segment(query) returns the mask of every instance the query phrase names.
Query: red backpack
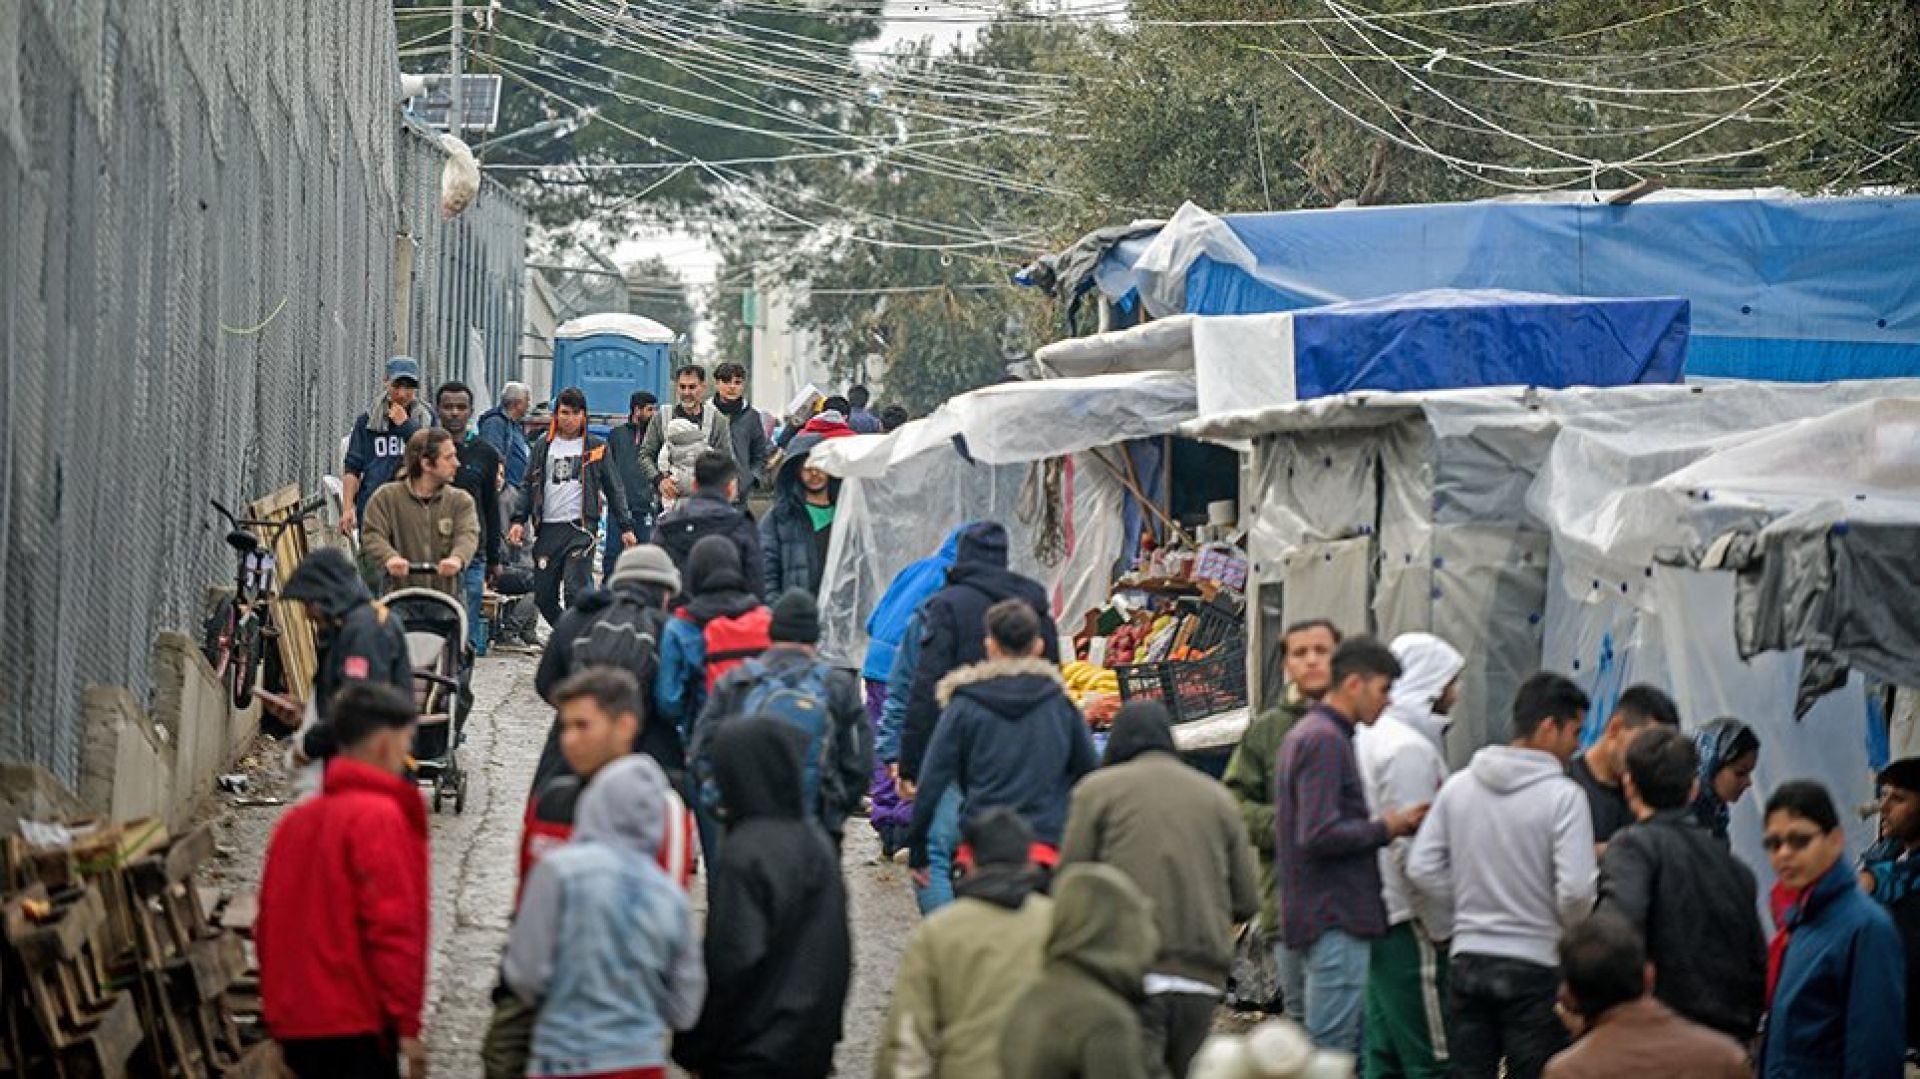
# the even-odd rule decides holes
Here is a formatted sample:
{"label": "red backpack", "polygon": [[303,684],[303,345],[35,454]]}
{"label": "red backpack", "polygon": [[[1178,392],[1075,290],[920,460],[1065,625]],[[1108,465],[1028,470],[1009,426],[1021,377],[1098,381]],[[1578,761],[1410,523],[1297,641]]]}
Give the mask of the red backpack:
{"label": "red backpack", "polygon": [[[705,647],[706,688],[710,694],[720,678],[729,671],[749,660],[759,656],[771,647],[770,632],[771,610],[762,604],[736,617],[717,617],[709,621],[702,631]],[[683,610],[681,617],[687,617]]]}

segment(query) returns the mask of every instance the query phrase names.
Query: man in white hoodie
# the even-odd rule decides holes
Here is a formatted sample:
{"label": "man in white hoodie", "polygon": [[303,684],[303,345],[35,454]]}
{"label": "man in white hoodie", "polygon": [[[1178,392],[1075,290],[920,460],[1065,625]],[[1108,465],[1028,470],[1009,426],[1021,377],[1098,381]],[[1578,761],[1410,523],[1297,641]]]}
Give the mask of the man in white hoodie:
{"label": "man in white hoodie", "polygon": [[[1400,837],[1378,853],[1389,932],[1371,943],[1364,1018],[1367,1075],[1436,1079],[1447,1074],[1449,1055],[1445,1027],[1446,947],[1452,932],[1450,912],[1416,894],[1407,880],[1406,865],[1414,840]],[[1465,660],[1449,643],[1428,633],[1409,633],[1396,638],[1390,646],[1403,671],[1393,684],[1389,705],[1375,724],[1356,730],[1355,750],[1368,804],[1375,814],[1432,803],[1448,777],[1443,742]]]}
{"label": "man in white hoodie", "polygon": [[1407,864],[1407,876],[1419,897],[1452,914],[1453,931],[1449,977],[1449,1049],[1455,1077],[1498,1077],[1504,1057],[1506,1079],[1537,1079],[1549,1059],[1567,1044],[1567,1033],[1553,1011],[1559,985],[1557,948],[1563,932],[1587,916],[1595,904],[1596,873],[1590,808],[1582,791],[1565,773],[1576,748],[1589,699],[1580,688],[1561,675],[1541,671],[1522,684],[1514,700],[1512,744],[1478,750],[1467,769],[1447,781],[1417,837]]}

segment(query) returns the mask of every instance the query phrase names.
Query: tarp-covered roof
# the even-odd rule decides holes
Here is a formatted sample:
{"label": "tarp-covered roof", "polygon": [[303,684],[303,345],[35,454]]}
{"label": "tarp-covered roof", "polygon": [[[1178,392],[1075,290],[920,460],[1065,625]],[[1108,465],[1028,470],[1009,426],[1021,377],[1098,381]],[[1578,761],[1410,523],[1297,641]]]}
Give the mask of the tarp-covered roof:
{"label": "tarp-covered roof", "polygon": [[1435,288],[1490,288],[1602,297],[1665,295],[1691,300],[1694,338],[1689,360],[1691,375],[1807,381],[1920,375],[1920,276],[1910,272],[1913,252],[1920,249],[1920,197],[1787,198],[1733,193],[1688,193],[1623,205],[1504,201],[1300,211],[1215,217],[1189,204],[1154,235],[1123,240],[1107,252],[1094,276],[1100,290],[1116,300],[1139,299],[1153,315],[1273,312]]}
{"label": "tarp-covered roof", "polygon": [[970,458],[988,465],[1018,464],[1049,459],[1130,440],[1168,434],[1197,414],[1193,375],[1159,371],[1044,380],[991,386],[953,397],[926,419],[911,422],[888,434],[828,440],[814,449],[809,462],[827,472],[842,477],[883,475],[892,465],[930,450],[950,446],[956,436],[963,439]]}

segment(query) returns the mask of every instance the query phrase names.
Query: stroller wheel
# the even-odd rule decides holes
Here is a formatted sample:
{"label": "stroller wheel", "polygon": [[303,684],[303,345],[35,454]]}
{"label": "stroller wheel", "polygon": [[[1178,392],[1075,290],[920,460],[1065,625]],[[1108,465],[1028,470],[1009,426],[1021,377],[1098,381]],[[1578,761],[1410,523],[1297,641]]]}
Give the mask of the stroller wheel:
{"label": "stroller wheel", "polygon": [[437,777],[434,781],[432,798],[433,810],[436,814],[442,811],[446,791],[442,778]]}
{"label": "stroller wheel", "polygon": [[454,811],[456,815],[463,814],[467,799],[468,785],[467,777],[463,772],[456,781],[454,799]]}

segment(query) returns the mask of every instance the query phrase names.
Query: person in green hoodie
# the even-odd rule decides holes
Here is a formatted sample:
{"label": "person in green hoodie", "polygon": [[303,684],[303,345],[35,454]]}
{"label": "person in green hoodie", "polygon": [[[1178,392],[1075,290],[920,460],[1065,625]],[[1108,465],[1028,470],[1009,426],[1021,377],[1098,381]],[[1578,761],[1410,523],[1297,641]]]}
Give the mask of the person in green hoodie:
{"label": "person in green hoodie", "polygon": [[1042,892],[1046,873],[1032,862],[1033,831],[1015,811],[999,806],[967,819],[962,830],[973,864],[955,886],[957,899],[929,916],[909,941],[899,968],[874,1073],[876,1079],[920,1079],[935,1076],[999,1079],[999,1037],[1017,996],[1039,977],[1052,922],[1053,901]]}
{"label": "person in green hoodie", "polygon": [[1053,920],[1041,976],[1013,1004],[999,1044],[1003,1079],[1145,1079],[1165,1074],[1157,1062],[1150,1062],[1143,1042],[1139,1012],[1144,975],[1158,951],[1159,941],[1149,900],[1123,871],[1099,863],[1069,866],[1055,879]]}
{"label": "person in green hoodie", "polygon": [[1273,803],[1273,777],[1278,750],[1293,726],[1332,686],[1331,657],[1343,637],[1330,620],[1314,619],[1290,625],[1282,635],[1281,647],[1287,684],[1284,703],[1259,715],[1248,726],[1223,775],[1223,782],[1238,804],[1257,858],[1262,905],[1257,925],[1263,939],[1270,942],[1276,960],[1287,1014],[1297,1022],[1304,1022],[1304,978],[1298,962],[1278,940],[1279,916],[1275,871],[1275,821]]}

